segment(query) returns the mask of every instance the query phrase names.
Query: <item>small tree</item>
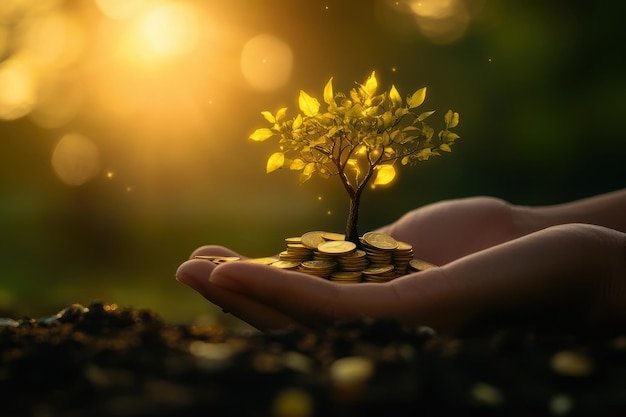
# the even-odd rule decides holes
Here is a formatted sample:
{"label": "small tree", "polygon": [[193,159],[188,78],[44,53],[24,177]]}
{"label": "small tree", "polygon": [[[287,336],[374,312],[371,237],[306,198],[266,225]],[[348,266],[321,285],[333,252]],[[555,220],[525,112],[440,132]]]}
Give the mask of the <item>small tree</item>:
{"label": "small tree", "polygon": [[373,186],[389,184],[396,175],[396,163],[412,165],[419,161],[427,160],[441,151],[450,152],[451,146],[460,136],[450,130],[458,125],[459,114],[449,109],[444,116],[445,128],[435,136],[434,131],[425,121],[435,111],[415,112],[426,98],[426,88],[421,88],[404,100],[393,84],[389,91],[377,94],[378,84],[374,71],[366,81],[350,90],[349,95],[333,92],[332,76],[324,88],[323,99],[327,106],[327,112],[321,112],[319,100],[301,90],[299,96],[299,112],[293,119],[285,119],[287,108],[281,108],[274,114],[265,110],[261,113],[272,126],[255,130],[249,138],[260,143],[274,136],[279,136],[280,151],[273,153],[268,159],[266,168],[267,174],[283,167],[300,172],[300,182],[304,183],[316,174],[324,178],[338,176],[350,197],[350,204],[344,239],[360,244],[357,228],[361,194],[373,178]]}

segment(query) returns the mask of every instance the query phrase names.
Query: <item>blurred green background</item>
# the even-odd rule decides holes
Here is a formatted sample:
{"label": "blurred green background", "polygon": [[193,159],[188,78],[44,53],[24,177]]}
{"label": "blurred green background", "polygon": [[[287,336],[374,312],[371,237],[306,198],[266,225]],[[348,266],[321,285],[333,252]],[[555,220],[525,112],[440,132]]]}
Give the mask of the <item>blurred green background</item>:
{"label": "blurred green background", "polygon": [[492,195],[520,204],[552,204],[623,187],[626,143],[623,136],[626,69],[622,44],[626,34],[621,2],[465,0],[317,0],[305,1],[283,0],[1,0],[0,17],[0,309],[13,316],[50,314],[70,303],[95,300],[155,310],[166,319],[183,322],[205,314],[220,321],[227,317],[199,296],[174,280],[174,271],[193,249],[204,244],[220,244],[250,256],[266,256],[282,251],[285,237],[319,229],[343,232],[348,200],[338,181],[314,179],[300,187],[295,172],[265,173],[266,158],[276,149],[276,142],[254,143],[246,139],[253,130],[266,124],[259,112],[286,106],[295,111],[300,88],[321,99],[323,85],[333,75],[335,91],[346,91],[376,70],[382,88],[395,84],[403,96],[428,86],[424,110],[438,110],[431,123],[435,130],[448,107],[460,112],[459,139],[452,153],[400,171],[393,185],[364,193],[359,231],[371,230],[394,220],[408,210],[439,200],[475,195]]}

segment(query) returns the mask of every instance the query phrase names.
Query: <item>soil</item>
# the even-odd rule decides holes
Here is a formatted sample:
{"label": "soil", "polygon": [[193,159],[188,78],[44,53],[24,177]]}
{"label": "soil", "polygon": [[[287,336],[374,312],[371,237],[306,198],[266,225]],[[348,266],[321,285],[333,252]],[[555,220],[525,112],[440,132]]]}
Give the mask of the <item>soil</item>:
{"label": "soil", "polygon": [[315,334],[291,330],[269,333],[242,333],[216,326],[165,323],[155,312],[93,302],[89,306],[73,305],[52,316],[35,319],[0,319],[0,415],[5,416],[262,416],[281,417],[336,416],[452,416],[457,415],[514,416],[626,416],[626,334],[614,331],[591,334],[587,331],[536,330],[529,327],[502,327],[480,331],[464,336],[442,336],[429,327],[407,328],[392,320],[355,320]]}

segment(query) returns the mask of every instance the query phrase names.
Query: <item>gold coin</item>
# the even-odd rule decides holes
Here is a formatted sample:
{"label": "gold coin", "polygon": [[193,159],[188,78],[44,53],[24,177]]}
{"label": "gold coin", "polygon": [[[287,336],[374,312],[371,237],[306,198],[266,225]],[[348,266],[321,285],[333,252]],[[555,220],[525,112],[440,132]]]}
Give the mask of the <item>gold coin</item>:
{"label": "gold coin", "polygon": [[261,258],[257,258],[247,259],[246,262],[261,264],[266,265],[270,265],[280,260],[274,257],[263,257]]}
{"label": "gold coin", "polygon": [[363,240],[370,246],[378,249],[385,250],[392,250],[398,248],[398,242],[392,237],[388,235],[382,233],[374,232],[369,232],[363,235]]}
{"label": "gold coin", "polygon": [[338,241],[343,241],[345,240],[345,236],[346,235],[337,233],[329,232],[324,232],[322,235],[322,236],[325,240]]}
{"label": "gold coin", "polygon": [[279,261],[272,263],[270,266],[282,269],[292,269],[298,267],[300,264],[300,262],[294,261]]}
{"label": "gold coin", "polygon": [[333,262],[323,261],[312,260],[310,261],[306,261],[301,263],[300,266],[307,269],[331,269],[335,267],[337,263]]}
{"label": "gold coin", "polygon": [[290,243],[301,243],[301,237],[299,236],[297,237],[293,237],[285,238],[285,242],[289,244]]}
{"label": "gold coin", "polygon": [[302,235],[301,240],[302,244],[311,249],[317,249],[319,244],[325,242],[325,239],[321,236],[327,232],[319,231],[311,231],[313,232],[308,232]]}
{"label": "gold coin", "polygon": [[398,245],[396,249],[394,250],[399,251],[412,251],[413,247],[411,244],[404,242],[398,241]]}
{"label": "gold coin", "polygon": [[368,268],[362,271],[362,274],[367,275],[379,275],[392,272],[394,270],[394,266],[392,265],[384,265],[386,266],[372,267]]}
{"label": "gold coin", "polygon": [[193,257],[196,259],[201,259],[210,261],[214,263],[222,263],[241,260],[240,259],[242,258],[231,256],[211,256],[200,255]]}
{"label": "gold coin", "polygon": [[333,240],[325,242],[319,244],[317,249],[321,252],[328,254],[339,255],[349,253],[356,249],[356,245],[352,242],[346,241]]}
{"label": "gold coin", "polygon": [[410,267],[417,271],[421,271],[432,268],[436,267],[436,265],[430,263],[419,259],[414,259],[409,262]]}

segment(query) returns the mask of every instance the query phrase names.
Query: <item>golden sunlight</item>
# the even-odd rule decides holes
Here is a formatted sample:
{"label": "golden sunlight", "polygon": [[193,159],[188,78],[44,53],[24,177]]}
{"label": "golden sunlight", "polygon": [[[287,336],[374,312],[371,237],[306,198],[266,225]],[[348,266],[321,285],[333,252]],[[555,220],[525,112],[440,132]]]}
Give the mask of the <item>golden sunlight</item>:
{"label": "golden sunlight", "polygon": [[190,3],[182,2],[174,2],[161,4],[147,11],[140,22],[139,33],[143,46],[143,52],[147,58],[158,59],[184,55],[192,51],[195,47],[198,41],[200,30],[200,26],[197,16],[198,11]]}
{"label": "golden sunlight", "polygon": [[57,175],[65,184],[77,186],[85,183],[94,177],[98,172],[100,168],[100,159],[99,150],[93,142],[83,136],[76,134],[67,134],[57,144],[53,152],[51,161],[53,169]]}
{"label": "golden sunlight", "polygon": [[249,40],[244,46],[241,53],[240,64],[242,73],[247,82],[254,88],[263,91],[268,91],[275,90],[286,84],[291,75],[293,63],[293,53],[289,45],[280,39],[267,34],[261,34]]}

